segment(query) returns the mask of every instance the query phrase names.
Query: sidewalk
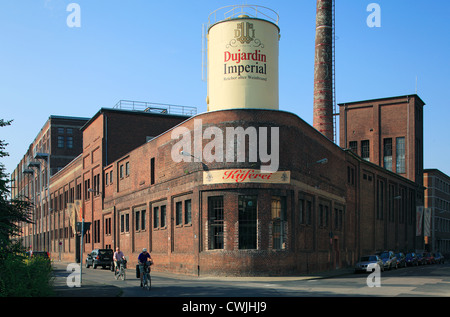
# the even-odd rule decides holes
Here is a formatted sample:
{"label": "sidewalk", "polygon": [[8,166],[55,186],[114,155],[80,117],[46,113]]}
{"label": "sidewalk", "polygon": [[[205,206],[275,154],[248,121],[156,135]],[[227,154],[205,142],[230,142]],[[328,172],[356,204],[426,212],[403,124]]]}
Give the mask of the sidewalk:
{"label": "sidewalk", "polygon": [[58,262],[53,263],[54,283],[54,297],[119,297],[123,294],[121,288],[108,284],[103,284],[89,280],[89,278],[85,278],[83,274],[83,279],[80,287],[69,287],[67,284],[67,277],[70,273],[64,270],[67,264],[68,263]]}
{"label": "sidewalk", "polygon": [[330,270],[328,271],[316,272],[309,274],[290,275],[284,276],[250,276],[246,277],[220,276],[200,276],[199,279],[212,279],[232,281],[286,281],[297,281],[306,280],[323,279],[341,276],[353,273],[355,269],[351,268],[339,268],[341,269]]}

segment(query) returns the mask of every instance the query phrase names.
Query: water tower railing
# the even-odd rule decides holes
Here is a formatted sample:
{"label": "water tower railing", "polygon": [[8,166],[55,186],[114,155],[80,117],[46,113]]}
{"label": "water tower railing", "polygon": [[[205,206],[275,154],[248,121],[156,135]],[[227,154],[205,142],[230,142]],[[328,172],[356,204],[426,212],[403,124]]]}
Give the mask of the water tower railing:
{"label": "water tower railing", "polygon": [[[209,15],[208,20],[208,26],[220,21],[230,19],[237,17],[241,15],[247,15],[253,18],[259,18],[263,19],[268,20],[278,25],[279,19],[279,15],[273,10],[269,8],[263,6],[255,5],[232,5],[220,8],[214,11]],[[223,18],[220,17],[223,15]]]}

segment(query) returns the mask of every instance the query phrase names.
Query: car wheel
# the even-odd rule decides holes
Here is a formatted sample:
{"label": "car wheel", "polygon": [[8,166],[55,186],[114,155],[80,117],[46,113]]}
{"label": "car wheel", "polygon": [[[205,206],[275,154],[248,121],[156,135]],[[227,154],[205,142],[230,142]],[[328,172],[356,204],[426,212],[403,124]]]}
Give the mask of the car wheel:
{"label": "car wheel", "polygon": [[96,269],[97,267],[97,266],[94,262],[93,264],[93,269]]}
{"label": "car wheel", "polygon": [[90,267],[87,261],[86,260],[85,267],[88,268]]}

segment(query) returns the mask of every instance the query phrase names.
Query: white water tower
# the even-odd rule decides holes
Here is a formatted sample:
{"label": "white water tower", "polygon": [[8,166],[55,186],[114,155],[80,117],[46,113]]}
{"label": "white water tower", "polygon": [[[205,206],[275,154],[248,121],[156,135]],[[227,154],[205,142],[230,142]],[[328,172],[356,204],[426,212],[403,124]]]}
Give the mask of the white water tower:
{"label": "white water tower", "polygon": [[279,15],[272,10],[264,7],[251,5],[237,5],[220,8],[209,15],[207,38],[207,84],[208,88],[207,99],[208,111],[238,108],[279,109],[279,82],[278,65],[280,30],[278,26]]}

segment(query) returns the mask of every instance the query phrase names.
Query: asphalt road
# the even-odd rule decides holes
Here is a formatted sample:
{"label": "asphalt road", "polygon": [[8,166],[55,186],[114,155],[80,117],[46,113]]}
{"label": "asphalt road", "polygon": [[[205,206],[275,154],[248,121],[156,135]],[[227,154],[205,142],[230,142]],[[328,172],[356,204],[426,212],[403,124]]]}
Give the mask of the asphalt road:
{"label": "asphalt road", "polygon": [[[327,278],[297,277],[238,278],[228,277],[221,278],[215,277],[196,277],[152,272],[152,288],[149,292],[139,287],[139,281],[136,277],[134,269],[128,269],[125,281],[115,280],[112,272],[106,269],[82,268],[83,280],[106,286],[114,286],[121,289],[120,297],[139,297],[180,298],[207,297],[238,298],[293,297],[358,297],[362,296],[373,297],[395,296],[418,297],[445,297],[450,296],[450,263],[403,268],[382,272],[378,276],[366,274],[354,274],[350,271],[337,276]],[[55,267],[59,270],[59,281],[70,273],[60,274],[68,263],[55,263]]]}

